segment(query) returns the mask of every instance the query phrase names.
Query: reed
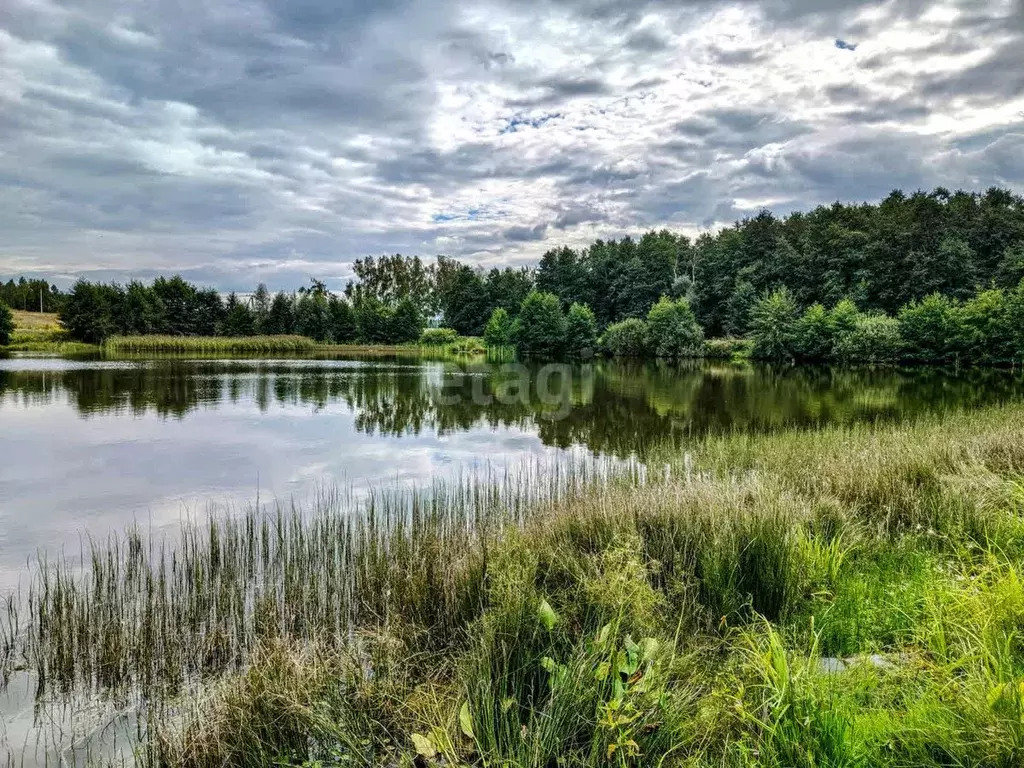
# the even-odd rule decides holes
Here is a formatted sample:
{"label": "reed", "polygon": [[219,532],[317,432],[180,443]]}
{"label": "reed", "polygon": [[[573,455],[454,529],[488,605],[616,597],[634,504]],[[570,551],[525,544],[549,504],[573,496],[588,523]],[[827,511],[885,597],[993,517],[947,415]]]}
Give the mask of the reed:
{"label": "reed", "polygon": [[238,337],[220,337],[144,335],[140,336],[117,336],[107,339],[103,346],[106,351],[114,353],[166,352],[238,353],[292,353],[317,351],[318,345],[313,340],[303,336],[285,335]]}
{"label": "reed", "polygon": [[328,492],[307,510],[283,506],[214,517],[164,541],[137,530],[88,546],[84,571],[72,560],[40,562],[23,601],[9,599],[0,626],[0,669],[37,672],[41,699],[83,691],[141,701],[140,759],[153,765],[346,765],[615,766],[1017,765],[1024,756],[1024,645],[1018,640],[1024,606],[1024,405],[1010,404],[903,423],[709,437],[645,465],[582,458],[411,490],[386,487],[367,496]]}

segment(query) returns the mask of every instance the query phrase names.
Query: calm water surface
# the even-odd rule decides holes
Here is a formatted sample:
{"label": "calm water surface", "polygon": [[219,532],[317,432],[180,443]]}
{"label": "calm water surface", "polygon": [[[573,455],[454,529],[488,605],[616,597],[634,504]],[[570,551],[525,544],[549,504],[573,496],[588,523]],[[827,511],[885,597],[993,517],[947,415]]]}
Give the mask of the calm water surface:
{"label": "calm water surface", "polygon": [[675,366],[598,362],[591,365],[535,367],[386,360],[72,360],[19,357],[0,360],[0,592],[16,584],[27,558],[40,549],[78,553],[82,535],[105,536],[135,521],[157,528],[207,511],[211,504],[239,507],[256,500],[305,500],[320,489],[339,485],[357,490],[397,482],[423,486],[436,477],[487,471],[576,452],[626,457],[669,439],[680,446],[706,433],[903,418],[930,411],[1016,399],[1024,393],[1022,374],[1005,371],[867,370],[791,369],[712,363]]}

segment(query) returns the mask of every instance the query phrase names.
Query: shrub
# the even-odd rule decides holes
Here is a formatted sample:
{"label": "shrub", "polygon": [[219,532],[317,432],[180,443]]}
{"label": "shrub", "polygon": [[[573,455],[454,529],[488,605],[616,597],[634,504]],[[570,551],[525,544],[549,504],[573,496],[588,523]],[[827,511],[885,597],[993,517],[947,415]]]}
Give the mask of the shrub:
{"label": "shrub", "polygon": [[752,354],[755,358],[774,360],[792,360],[794,356],[794,345],[798,312],[796,303],[788,288],[784,287],[765,295],[752,307],[750,327],[754,344]]}
{"label": "shrub", "polygon": [[427,346],[443,346],[451,344],[458,340],[459,334],[453,328],[428,328],[424,329],[419,338],[419,344]]}
{"label": "shrub", "polygon": [[1010,330],[1008,334],[1011,359],[1015,361],[1024,361],[1024,280],[1023,278],[1017,288],[1006,295],[1006,304],[1005,323]]}
{"label": "shrub", "polygon": [[566,352],[571,355],[588,357],[592,355],[597,343],[597,328],[595,315],[588,305],[577,303],[573,303],[568,312],[566,323]]}
{"label": "shrub", "polygon": [[521,306],[519,318],[519,328],[516,341],[517,346],[522,353],[529,356],[544,357],[557,357],[563,350],[566,332],[566,323],[558,297],[553,294],[533,290],[524,300]]}
{"label": "shrub", "polygon": [[631,318],[609,325],[606,329],[601,340],[601,347],[611,354],[617,356],[633,357],[646,355],[648,348],[648,331],[646,322],[635,318]]}
{"label": "shrub", "polygon": [[648,345],[651,351],[659,357],[673,357],[700,356],[704,350],[704,341],[703,332],[698,324],[689,303],[686,299],[671,300],[664,296],[650,309],[647,318]]}
{"label": "shrub", "polygon": [[1015,359],[1013,339],[1014,328],[1009,319],[1009,304],[1006,294],[1000,288],[980,292],[973,299],[953,308],[951,330],[956,336],[950,342],[956,354],[969,361],[991,363],[1008,362]]}
{"label": "shrub", "polygon": [[719,338],[706,340],[704,344],[704,356],[708,358],[721,359],[730,359],[740,357],[749,357],[752,346],[752,342],[748,339],[736,338]]}
{"label": "shrub", "polygon": [[938,293],[934,293],[919,301],[912,302],[901,309],[898,316],[901,334],[906,343],[908,357],[923,362],[942,362],[951,358],[956,350],[955,339],[957,335],[955,314],[956,302]]}
{"label": "shrub", "polygon": [[0,346],[6,346],[10,344],[14,329],[14,324],[12,312],[4,302],[0,301]]}
{"label": "shrub", "polygon": [[499,307],[493,311],[486,325],[484,333],[484,340],[488,347],[499,347],[512,345],[514,341],[514,324],[508,312],[503,308]]}
{"label": "shrub", "polygon": [[796,323],[794,331],[794,351],[798,357],[805,360],[818,361],[831,357],[835,339],[835,333],[830,313],[820,304],[814,304],[806,310]]}
{"label": "shrub", "polygon": [[836,358],[845,362],[894,363],[900,360],[904,352],[905,345],[900,333],[900,321],[884,315],[865,315],[859,318],[853,330],[839,336],[836,341],[835,352]]}

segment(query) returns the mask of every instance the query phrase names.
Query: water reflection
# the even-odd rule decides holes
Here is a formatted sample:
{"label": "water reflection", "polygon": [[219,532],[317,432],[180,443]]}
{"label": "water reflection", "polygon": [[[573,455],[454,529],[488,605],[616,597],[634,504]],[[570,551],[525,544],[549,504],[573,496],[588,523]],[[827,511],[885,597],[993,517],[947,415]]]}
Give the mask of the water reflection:
{"label": "water reflection", "polygon": [[275,409],[304,409],[314,414],[339,404],[352,413],[354,429],[363,434],[394,437],[431,433],[444,436],[486,427],[534,430],[545,446],[584,446],[593,451],[628,456],[654,441],[726,431],[763,431],[784,427],[898,418],[953,407],[970,407],[1017,398],[1024,392],[1021,373],[987,369],[956,373],[932,368],[866,369],[793,368],[705,363],[675,365],[608,362],[553,366],[337,361],[159,361],[38,367],[25,360],[0,362],[0,409],[71,406],[79,418],[88,419],[98,414],[182,420],[197,412],[246,403],[263,414]]}
{"label": "water reflection", "polygon": [[27,558],[38,550],[79,552],[81,536],[104,536],[136,521],[153,528],[177,524],[183,514],[202,515],[210,504],[241,506],[257,498],[304,501],[324,486],[358,489],[394,483],[425,485],[437,477],[488,471],[585,451],[626,458],[667,440],[679,445],[705,434],[912,417],[917,413],[1010,400],[1024,393],[1021,372],[975,371],[958,375],[931,369],[889,370],[789,369],[718,364],[672,366],[597,362],[591,365],[540,367],[432,362],[315,360],[231,361],[166,360],[69,362],[57,359],[11,358],[0,363],[0,592],[15,583]]}

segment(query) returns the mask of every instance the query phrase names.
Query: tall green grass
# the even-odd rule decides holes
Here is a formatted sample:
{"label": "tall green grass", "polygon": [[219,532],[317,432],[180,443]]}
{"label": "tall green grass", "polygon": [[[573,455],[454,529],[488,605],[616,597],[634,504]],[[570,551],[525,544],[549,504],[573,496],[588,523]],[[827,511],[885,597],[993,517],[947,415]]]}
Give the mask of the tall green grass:
{"label": "tall green grass", "polygon": [[144,335],[142,336],[115,336],[105,341],[104,346],[105,351],[113,353],[167,352],[236,353],[311,352],[317,350],[317,343],[304,336],[286,335],[239,337],[217,337]]}
{"label": "tall green grass", "polygon": [[270,765],[659,766],[1013,766],[1024,757],[1024,405],[1008,405],[899,424],[707,438],[646,466],[579,461],[525,474],[441,484],[420,492],[382,490],[364,499],[329,494],[307,512],[288,508],[213,519],[164,544],[137,531],[90,547],[84,574],[70,561],[40,564],[22,603],[12,600],[0,625],[0,668],[37,670],[43,697],[88,690],[115,697],[141,696],[145,725],[140,744],[143,762],[177,766]]}

